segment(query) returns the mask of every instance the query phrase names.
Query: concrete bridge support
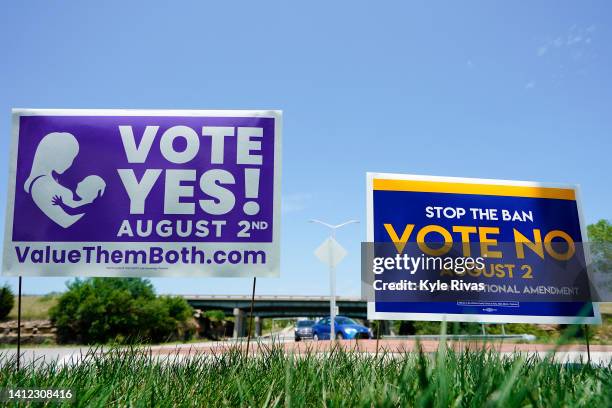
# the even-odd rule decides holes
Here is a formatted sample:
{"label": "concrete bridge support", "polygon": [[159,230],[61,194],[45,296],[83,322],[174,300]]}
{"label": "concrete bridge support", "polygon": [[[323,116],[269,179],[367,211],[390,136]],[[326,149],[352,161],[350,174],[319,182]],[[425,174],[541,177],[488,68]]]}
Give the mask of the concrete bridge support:
{"label": "concrete bridge support", "polygon": [[261,337],[262,333],[262,324],[263,320],[260,316],[256,316],[254,317],[255,327],[255,337]]}
{"label": "concrete bridge support", "polygon": [[241,309],[237,308],[233,308],[234,321],[234,325],[233,338],[236,339],[244,336],[244,313]]}

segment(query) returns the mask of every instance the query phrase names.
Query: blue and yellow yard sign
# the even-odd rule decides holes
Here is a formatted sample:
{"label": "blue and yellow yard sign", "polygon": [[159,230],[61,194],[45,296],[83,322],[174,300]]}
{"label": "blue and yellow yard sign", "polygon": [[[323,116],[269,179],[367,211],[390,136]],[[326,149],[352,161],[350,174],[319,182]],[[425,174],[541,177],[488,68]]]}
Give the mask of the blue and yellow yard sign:
{"label": "blue and yellow yard sign", "polygon": [[363,287],[368,287],[368,319],[468,321],[496,323],[600,323],[599,310],[589,291],[588,265],[589,255],[583,244],[586,237],[576,186],[546,184],[529,182],[369,173],[367,177],[367,242],[375,246],[374,253],[362,266]]}

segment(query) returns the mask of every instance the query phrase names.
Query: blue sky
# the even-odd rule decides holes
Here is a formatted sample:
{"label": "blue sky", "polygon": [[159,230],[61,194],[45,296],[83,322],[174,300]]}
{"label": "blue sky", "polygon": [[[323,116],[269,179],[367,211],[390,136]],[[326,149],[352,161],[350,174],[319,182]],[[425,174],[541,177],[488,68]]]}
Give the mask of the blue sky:
{"label": "blue sky", "polygon": [[[340,231],[337,239],[350,253],[338,270],[338,292],[342,295],[359,295],[359,242],[365,239],[365,171],[369,171],[575,183],[581,185],[584,211],[588,223],[612,216],[612,46],[612,5],[605,1],[555,1],[521,2],[472,1],[458,2],[366,2],[354,1],[158,2],[151,1],[59,2],[32,1],[4,3],[0,17],[0,155],[0,202],[5,206],[11,107],[68,108],[143,108],[224,109],[272,108],[284,110],[283,157],[282,278],[258,280],[258,294],[328,294],[327,269],[314,258],[313,251],[327,235],[324,228],[306,222],[313,216],[336,224],[352,217],[363,222]],[[201,294],[250,292],[251,279],[205,279],[152,279],[159,293]],[[24,278],[24,294],[64,290],[66,278],[29,278]],[[16,285],[15,278],[0,277],[0,281]]]}

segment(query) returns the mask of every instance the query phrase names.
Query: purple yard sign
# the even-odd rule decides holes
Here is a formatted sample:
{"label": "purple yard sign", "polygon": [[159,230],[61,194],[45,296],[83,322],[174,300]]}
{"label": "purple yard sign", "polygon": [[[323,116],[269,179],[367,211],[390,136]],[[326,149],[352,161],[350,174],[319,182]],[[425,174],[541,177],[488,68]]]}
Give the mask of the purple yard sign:
{"label": "purple yard sign", "polygon": [[64,275],[115,276],[279,276],[281,132],[281,112],[275,111],[37,110],[13,110],[13,136],[4,247],[3,274],[11,275],[60,276]]}

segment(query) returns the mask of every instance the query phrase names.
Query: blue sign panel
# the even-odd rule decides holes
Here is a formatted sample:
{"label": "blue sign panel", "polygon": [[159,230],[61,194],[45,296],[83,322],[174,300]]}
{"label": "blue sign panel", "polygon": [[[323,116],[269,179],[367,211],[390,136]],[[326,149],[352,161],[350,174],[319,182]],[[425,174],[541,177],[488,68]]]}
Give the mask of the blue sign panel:
{"label": "blue sign panel", "polygon": [[[542,295],[540,301],[538,290],[546,291],[544,284],[566,285],[562,278],[569,279],[582,290],[588,286],[586,268],[588,254],[581,244],[586,238],[576,187],[527,182],[367,173],[368,242],[394,244],[398,253],[411,252],[405,248],[418,246],[424,255],[443,255],[445,244],[454,249],[464,244],[463,255],[484,256],[485,265],[466,274],[466,282],[482,282],[508,286],[522,293],[510,296],[506,293],[484,295],[471,298],[464,294],[450,297],[424,300],[422,293],[408,301],[401,301],[401,294],[390,300],[389,293],[375,292],[374,299],[368,299],[368,318],[398,320],[438,320],[501,323],[600,323],[599,308],[586,297],[577,296],[559,301],[550,301],[551,297]],[[573,263],[583,266],[572,279],[560,273],[554,267],[566,266]]]}

